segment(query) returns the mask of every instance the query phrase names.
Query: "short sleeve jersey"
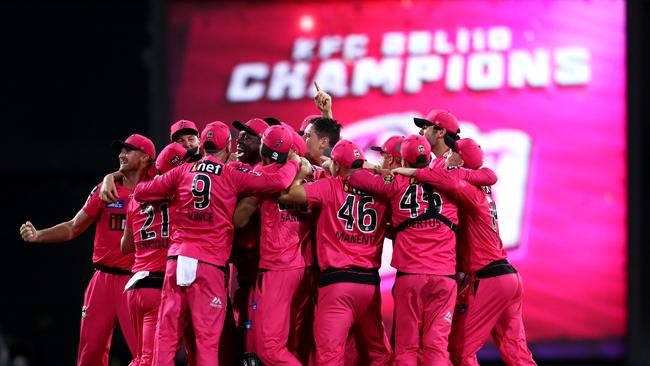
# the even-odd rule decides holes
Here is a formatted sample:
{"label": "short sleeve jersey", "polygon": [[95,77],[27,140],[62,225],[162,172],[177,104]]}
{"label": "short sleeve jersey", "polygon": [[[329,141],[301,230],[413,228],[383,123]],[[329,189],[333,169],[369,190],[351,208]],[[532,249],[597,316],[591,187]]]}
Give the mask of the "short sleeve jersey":
{"label": "short sleeve jersey", "polygon": [[387,206],[384,201],[378,200],[363,192],[353,189],[347,180],[337,177],[328,176],[304,185],[308,203],[320,207],[320,213],[317,221],[316,234],[316,243],[318,263],[321,270],[329,268],[349,268],[353,267],[369,269],[378,269],[381,264],[381,256],[386,226]]}
{"label": "short sleeve jersey", "polygon": [[126,188],[118,182],[116,182],[116,187],[118,191],[118,198],[115,202],[109,203],[102,201],[99,195],[102,183],[95,187],[87,199],[82,209],[88,216],[96,220],[93,255],[92,263],[104,266],[117,268],[130,271],[134,260],[134,254],[123,254],[120,249],[120,245],[126,220],[127,207],[132,198],[132,191]]}
{"label": "short sleeve jersey", "polygon": [[144,271],[163,272],[165,271],[168,250],[169,249],[171,228],[170,209],[170,205],[167,201],[152,203],[145,203],[141,204],[133,199],[128,206],[126,226],[132,229],[135,247],[135,261],[133,265],[132,272]]}

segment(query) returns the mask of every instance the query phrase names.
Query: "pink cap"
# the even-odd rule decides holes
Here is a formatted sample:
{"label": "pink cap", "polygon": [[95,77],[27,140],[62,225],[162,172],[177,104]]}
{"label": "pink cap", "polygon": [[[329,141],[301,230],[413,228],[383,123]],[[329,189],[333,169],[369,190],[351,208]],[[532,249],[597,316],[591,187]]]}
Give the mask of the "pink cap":
{"label": "pink cap", "polygon": [[417,126],[421,128],[424,128],[429,125],[435,125],[441,128],[443,128],[449,133],[456,134],[460,133],[459,123],[454,115],[447,111],[438,109],[433,109],[428,114],[425,119],[419,118],[414,118],[414,121]]}
{"label": "pink cap", "polygon": [[314,115],[309,115],[304,118],[298,131],[299,134],[302,135],[308,126],[314,118],[318,118],[322,117],[321,115],[313,114]]}
{"label": "pink cap", "polygon": [[174,142],[179,135],[186,134],[199,135],[198,129],[196,125],[193,121],[187,120],[180,120],[171,125],[170,130],[170,140]]}
{"label": "pink cap", "polygon": [[306,143],[302,137],[295,131],[293,131],[292,138],[292,145],[291,149],[295,151],[300,156],[305,156],[307,149]]}
{"label": "pink cap", "polygon": [[293,130],[283,125],[275,125],[268,128],[264,133],[261,140],[262,146],[261,153],[275,161],[284,162],[292,146],[293,142],[292,134]]}
{"label": "pink cap", "polygon": [[402,158],[407,162],[411,164],[419,164],[424,163],[429,161],[431,157],[431,147],[427,140],[424,136],[418,135],[410,135],[402,141],[400,146],[400,150]]}
{"label": "pink cap", "polygon": [[460,156],[463,160],[463,166],[470,169],[476,169],[480,168],[483,164],[484,154],[480,146],[473,139],[469,138],[463,138],[456,141],[456,148]]}
{"label": "pink cap", "polygon": [[377,146],[371,146],[370,149],[382,153],[390,154],[396,157],[401,158],[401,154],[399,148],[400,145],[404,139],[404,136],[395,135],[388,138],[381,147]]}
{"label": "pink cap", "polygon": [[359,161],[363,162],[365,158],[362,150],[357,147],[359,146],[348,140],[342,139],[337,142],[331,152],[331,158],[338,164],[345,168],[360,168],[362,165],[354,166],[355,162]]}
{"label": "pink cap", "polygon": [[189,151],[180,145],[176,143],[172,142],[165,147],[160,153],[157,158],[155,164],[156,168],[161,175],[172,169],[185,163],[189,155]]}
{"label": "pink cap", "polygon": [[241,131],[243,130],[260,138],[261,138],[264,132],[269,126],[269,124],[263,120],[259,118],[254,118],[247,121],[244,125],[239,121],[233,121],[233,127]]}
{"label": "pink cap", "polygon": [[152,141],[146,137],[138,134],[131,134],[127,139],[123,141],[119,140],[115,140],[112,145],[114,149],[126,148],[130,150],[138,150],[146,154],[153,160],[156,156],[155,147]]}
{"label": "pink cap", "polygon": [[222,122],[218,121],[214,121],[207,125],[206,126],[201,133],[201,137],[200,140],[201,144],[201,148],[208,152],[215,152],[225,148],[230,142],[231,136],[230,129],[227,125]]}

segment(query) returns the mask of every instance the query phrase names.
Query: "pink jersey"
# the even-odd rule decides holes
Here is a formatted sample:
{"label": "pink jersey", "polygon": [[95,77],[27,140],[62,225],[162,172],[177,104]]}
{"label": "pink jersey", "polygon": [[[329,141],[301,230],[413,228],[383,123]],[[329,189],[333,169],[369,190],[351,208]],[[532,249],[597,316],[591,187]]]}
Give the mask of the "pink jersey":
{"label": "pink jersey", "polygon": [[[395,238],[391,266],[401,272],[415,274],[454,275],[455,271],[456,252],[455,253],[456,239],[455,234],[450,227],[434,218],[413,223],[397,234]],[[397,175],[393,177],[376,174],[366,169],[355,172],[350,178],[350,183],[354,187],[379,197],[385,197],[390,201],[392,214],[391,223],[396,229],[399,224],[409,219],[414,218],[428,210],[430,205],[421,183],[416,178]],[[433,189],[430,193],[433,197],[434,209],[455,224],[458,224],[458,210],[456,204],[437,189]]]}
{"label": "pink jersey", "polygon": [[[260,214],[258,209],[257,211],[253,213],[245,227],[235,230],[233,242],[234,246],[247,249],[254,249],[259,248],[260,242]],[[255,166],[236,161],[228,164],[228,165],[241,170],[257,170],[263,165],[260,163],[253,165]]]}
{"label": "pink jersey", "polygon": [[378,200],[367,194],[352,189],[348,181],[340,177],[333,177],[329,176],[304,185],[309,205],[320,206],[320,213],[317,221],[316,234],[318,264],[321,270],[332,268],[349,268],[353,267],[369,269],[378,269],[381,264],[381,256],[386,225],[387,207],[385,202]]}
{"label": "pink jersey", "polygon": [[[470,274],[482,268],[493,261],[507,258],[499,233],[496,206],[491,193],[491,185],[496,182],[496,175],[490,170],[485,167],[475,171],[466,169],[420,169],[416,174],[417,179],[438,185],[451,196],[456,199],[460,207],[460,224],[457,239],[457,248],[459,256],[459,269],[464,272]],[[479,179],[467,178],[471,176]]]}
{"label": "pink jersey", "polygon": [[128,207],[126,222],[126,226],[132,230],[135,247],[135,261],[133,265],[132,272],[144,271],[161,272],[165,272],[168,251],[170,242],[171,225],[170,214],[170,205],[168,201],[141,204],[135,200],[131,200]]}
{"label": "pink jersey", "polygon": [[239,196],[260,193],[271,193],[279,191],[289,186],[297,170],[298,164],[293,160],[289,161],[277,173],[268,175],[241,170],[225,164],[211,155],[197,162],[183,165],[170,171],[153,181],[138,185],[135,192],[135,199],[142,202],[152,202],[166,199],[173,194],[177,196],[178,204],[175,215],[176,224],[171,238],[172,242],[180,245],[178,254],[194,258],[210,264],[223,266],[229,258],[232,246],[233,232],[232,218]]}
{"label": "pink jersey", "polygon": [[117,181],[115,184],[119,194],[118,198],[115,202],[107,203],[100,199],[99,194],[102,184],[97,185],[92,191],[82,209],[87,215],[97,221],[96,223],[93,255],[92,262],[96,264],[108,267],[113,267],[125,270],[130,271],[134,260],[134,254],[122,254],[120,250],[120,245],[126,220],[127,207],[132,198],[132,190],[126,188]]}
{"label": "pink jersey", "polygon": [[[271,270],[287,270],[307,267],[313,265],[314,261],[312,230],[315,224],[315,217],[309,205],[287,205],[277,202],[277,195],[263,196],[260,202],[261,221],[260,268]],[[277,164],[273,164],[262,167],[263,171],[270,173],[277,171],[282,165]]]}

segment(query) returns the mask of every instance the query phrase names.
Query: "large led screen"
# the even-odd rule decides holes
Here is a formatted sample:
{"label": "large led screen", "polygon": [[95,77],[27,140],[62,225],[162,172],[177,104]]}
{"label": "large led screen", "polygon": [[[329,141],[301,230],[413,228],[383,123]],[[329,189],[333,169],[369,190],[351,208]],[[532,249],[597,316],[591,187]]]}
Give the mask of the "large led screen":
{"label": "large led screen", "polygon": [[[314,80],[333,97],[334,117],[344,126],[342,135],[366,148],[383,142],[389,135],[418,133],[412,117],[425,115],[432,108],[448,109],[461,120],[461,136],[476,138],[486,152],[486,164],[500,175],[495,188],[502,237],[511,261],[521,274],[525,285],[524,318],[528,338],[537,357],[548,358],[590,354],[618,357],[625,351],[620,347],[626,331],[626,204],[625,36],[623,1],[403,1],[383,2],[228,2],[224,3],[178,2],[171,5],[168,31],[170,102],[173,119],[192,119],[202,126],[213,120],[230,121],[272,116],[297,127],[306,115],[318,113],[313,102]],[[392,326],[392,299],[390,291],[395,275],[389,265],[391,244],[386,242],[382,271],[383,313],[387,328]],[[488,359],[494,354],[489,347],[480,355]],[[367,149],[369,161],[380,158]]]}

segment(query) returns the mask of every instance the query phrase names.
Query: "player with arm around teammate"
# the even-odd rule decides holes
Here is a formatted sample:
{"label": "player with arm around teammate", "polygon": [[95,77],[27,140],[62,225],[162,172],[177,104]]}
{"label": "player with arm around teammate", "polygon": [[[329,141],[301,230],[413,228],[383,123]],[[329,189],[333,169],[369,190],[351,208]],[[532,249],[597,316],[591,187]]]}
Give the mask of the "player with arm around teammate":
{"label": "player with arm around teammate", "polygon": [[213,122],[201,132],[201,148],[205,153],[204,158],[199,161],[176,168],[157,179],[137,187],[133,198],[143,202],[153,202],[166,199],[173,195],[177,195],[176,226],[171,239],[173,246],[178,243],[178,251],[169,251],[170,259],[167,263],[162,295],[154,359],[154,365],[173,365],[175,353],[182,330],[184,317],[190,315],[196,339],[198,365],[217,365],[219,341],[225,318],[226,303],[225,265],[230,255],[233,231],[232,219],[238,197],[255,193],[271,193],[286,188],[293,179],[297,170],[297,163],[293,159],[274,174],[251,173],[229,166],[225,163],[230,155],[230,130],[224,123]]}
{"label": "player with arm around teammate", "polygon": [[316,345],[316,365],[343,365],[347,338],[353,326],[358,325],[369,354],[369,365],[387,365],[391,358],[391,350],[381,319],[381,302],[379,270],[385,228],[386,204],[352,188],[348,181],[348,176],[363,165],[364,159],[362,151],[352,142],[341,139],[332,150],[331,175],[309,184],[294,181],[290,189],[279,197],[280,202],[287,204],[308,204],[321,207],[317,225],[317,259],[321,270],[315,315],[314,329]]}
{"label": "player with arm around teammate", "polygon": [[499,233],[496,205],[493,197],[491,184],[475,185],[457,178],[482,167],[483,161],[483,152],[479,145],[471,139],[466,138],[456,141],[457,152],[450,156],[449,161],[456,159],[462,168],[449,170],[421,169],[416,172],[417,179],[441,186],[458,184],[452,193],[459,203],[461,224],[458,233],[457,244],[460,270],[466,273],[466,279],[458,294],[458,304],[455,311],[449,347],[453,364],[466,366],[477,365],[476,353],[491,334],[499,350],[503,361],[508,365],[536,365],[526,343],[526,337],[522,319],[522,309],[523,287],[520,275],[508,261]]}
{"label": "player with arm around teammate", "polygon": [[32,243],[49,243],[69,241],[84,233],[92,224],[96,222],[92,263],[96,269],[86,289],[81,315],[80,339],[77,364],[90,366],[107,365],[111,340],[116,321],[119,321],[122,332],[132,354],[136,354],[136,339],[127,306],[127,298],[123,291],[125,285],[129,279],[134,258],[132,254],[125,255],[120,252],[120,241],[124,228],[126,216],[126,208],[130,201],[132,192],[138,182],[147,177],[147,173],[155,157],[155,148],[151,140],[141,135],[133,134],[123,141],[115,141],[113,147],[119,151],[120,171],[123,177],[117,184],[118,198],[112,203],[103,202],[99,197],[100,184],[94,188],[83,207],[72,220],[45,229],[37,230],[29,221],[21,226],[20,232],[24,241]]}

